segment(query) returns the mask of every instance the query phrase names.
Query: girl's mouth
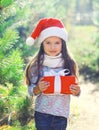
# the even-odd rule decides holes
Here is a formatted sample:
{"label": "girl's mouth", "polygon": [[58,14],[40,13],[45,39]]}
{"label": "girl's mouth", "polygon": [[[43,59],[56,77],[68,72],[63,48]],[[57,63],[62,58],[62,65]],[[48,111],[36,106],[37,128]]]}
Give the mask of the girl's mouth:
{"label": "girl's mouth", "polygon": [[50,51],[50,53],[56,53],[56,51]]}

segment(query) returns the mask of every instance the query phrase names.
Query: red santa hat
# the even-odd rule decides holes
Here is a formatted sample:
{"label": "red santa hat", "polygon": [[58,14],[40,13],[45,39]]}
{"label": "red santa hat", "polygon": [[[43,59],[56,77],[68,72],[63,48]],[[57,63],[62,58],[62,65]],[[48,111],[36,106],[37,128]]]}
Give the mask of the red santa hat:
{"label": "red santa hat", "polygon": [[40,20],[32,33],[31,36],[28,37],[26,41],[26,44],[31,46],[32,45],[33,45],[35,40],[38,39],[38,40],[41,44],[46,38],[53,36],[56,36],[61,38],[65,41],[67,41],[67,33],[61,20],[54,18],[44,18]]}

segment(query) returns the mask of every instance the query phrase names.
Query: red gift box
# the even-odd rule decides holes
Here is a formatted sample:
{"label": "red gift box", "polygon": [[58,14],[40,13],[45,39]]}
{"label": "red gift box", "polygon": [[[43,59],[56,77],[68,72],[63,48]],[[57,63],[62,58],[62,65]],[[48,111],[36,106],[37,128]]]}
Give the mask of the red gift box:
{"label": "red gift box", "polygon": [[[76,80],[75,76],[57,76],[61,79],[58,79],[61,81],[59,81],[60,83],[59,82],[55,88],[55,83],[56,85],[55,81],[56,76],[44,76],[44,81],[50,82],[50,86],[44,91],[42,92],[45,94],[71,94],[70,87],[71,84],[77,84],[76,81]],[[56,81],[57,83],[58,81],[58,80]],[[58,93],[57,90],[56,89],[58,89]]]}

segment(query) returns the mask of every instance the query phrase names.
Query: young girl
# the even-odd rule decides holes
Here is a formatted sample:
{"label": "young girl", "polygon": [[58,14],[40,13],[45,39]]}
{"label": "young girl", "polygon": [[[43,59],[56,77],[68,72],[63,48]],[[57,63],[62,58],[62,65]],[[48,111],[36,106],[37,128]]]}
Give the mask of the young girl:
{"label": "young girl", "polygon": [[[51,71],[57,73],[61,71],[69,70],[68,76],[69,75],[74,75],[77,79],[77,66],[75,62],[70,56],[67,49],[67,33],[62,22],[58,19],[52,18],[46,18],[40,20],[37,25],[30,37],[28,37],[26,42],[29,46],[30,45],[34,44],[34,40],[38,39],[39,40],[37,41],[41,43],[40,48],[38,53],[28,65],[26,69],[26,82],[28,86],[28,91],[31,96],[36,95],[35,109],[34,120],[35,118],[35,123],[37,130],[66,130],[67,124],[67,120],[69,115],[70,103],[70,94],[59,94],[61,93],[55,94],[57,93],[49,94],[44,94],[43,92],[48,89],[49,85],[50,87],[50,82],[45,81],[44,78],[47,72],[47,76]],[[80,89],[79,85],[72,84],[70,87],[71,94],[76,96],[80,94]]]}

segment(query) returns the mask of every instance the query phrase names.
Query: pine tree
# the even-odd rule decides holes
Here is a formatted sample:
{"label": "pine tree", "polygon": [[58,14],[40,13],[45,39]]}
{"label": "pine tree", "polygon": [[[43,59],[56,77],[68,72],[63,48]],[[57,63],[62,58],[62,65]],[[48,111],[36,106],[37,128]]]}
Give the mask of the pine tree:
{"label": "pine tree", "polygon": [[9,82],[13,84],[14,85],[18,85],[20,81],[21,79],[22,81],[22,73],[23,65],[23,61],[21,57],[21,53],[19,49],[16,46],[16,45],[18,42],[19,36],[18,31],[12,26],[16,23],[12,23],[16,20],[13,20],[15,16],[15,12],[13,11],[11,13],[11,9],[13,10],[14,6],[13,1],[14,0],[5,1],[7,0],[1,0],[0,6],[1,12],[0,11],[1,16],[0,21],[0,38],[1,36],[0,41],[0,84],[6,84],[6,82]]}

